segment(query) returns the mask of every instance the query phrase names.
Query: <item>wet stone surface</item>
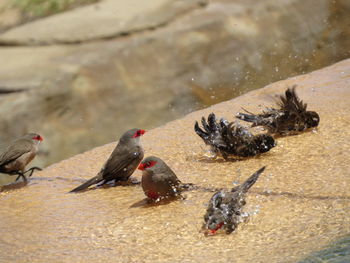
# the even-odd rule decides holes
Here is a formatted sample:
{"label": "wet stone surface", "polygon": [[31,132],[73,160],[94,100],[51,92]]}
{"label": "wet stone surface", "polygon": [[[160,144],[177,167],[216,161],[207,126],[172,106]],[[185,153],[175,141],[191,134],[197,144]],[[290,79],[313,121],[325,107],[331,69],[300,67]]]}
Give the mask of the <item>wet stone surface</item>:
{"label": "wet stone surface", "polygon": [[[255,171],[266,164],[266,169],[248,195],[245,211],[251,214],[248,222],[240,224],[237,230],[230,235],[220,235],[205,237],[200,231],[207,203],[213,193],[198,190],[185,193],[186,199],[155,206],[136,205],[145,197],[140,186],[125,186],[96,189],[76,194],[66,193],[83,181],[95,175],[114,147],[114,142],[53,165],[35,174],[27,186],[15,188],[3,187],[0,193],[0,262],[200,262],[258,262],[296,262],[340,239],[350,231],[349,157],[350,93],[350,61],[346,60],[325,69],[279,82],[262,89],[251,92],[237,98],[194,113],[146,133],[142,139],[146,154],[159,156],[169,165],[183,182],[189,182],[210,188],[219,187],[229,188],[236,182],[242,182]],[[193,131],[194,121],[213,112],[232,120],[235,113],[243,107],[254,112],[273,104],[272,96],[277,93],[281,94],[289,85],[298,84],[297,93],[308,105],[309,109],[320,113],[321,121],[317,130],[294,136],[277,138],[278,145],[269,152],[258,157],[236,162],[226,162],[220,159],[213,160],[205,156],[206,149],[202,141]],[[140,170],[133,175],[140,176]]]}

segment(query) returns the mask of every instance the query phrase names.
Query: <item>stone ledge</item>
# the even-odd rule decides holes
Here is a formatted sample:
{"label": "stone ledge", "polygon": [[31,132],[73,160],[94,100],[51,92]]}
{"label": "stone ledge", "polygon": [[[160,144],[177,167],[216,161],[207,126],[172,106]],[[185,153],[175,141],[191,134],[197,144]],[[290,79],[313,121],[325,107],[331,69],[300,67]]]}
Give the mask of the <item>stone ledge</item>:
{"label": "stone ledge", "polygon": [[[0,245],[8,253],[0,255],[0,259],[6,262],[26,262],[30,261],[47,262],[68,262],[77,261],[110,262],[111,257],[126,262],[199,262],[204,258],[209,262],[230,262],[234,256],[235,262],[267,262],[294,262],[303,258],[311,252],[319,249],[347,233],[350,227],[348,212],[350,179],[349,170],[350,78],[350,59],[318,71],[281,81],[231,100],[188,115],[183,118],[149,131],[143,138],[146,155],[156,155],[164,159],[174,170],[182,181],[212,187],[230,187],[233,181],[241,181],[263,165],[267,165],[267,169],[253,188],[248,198],[246,210],[253,213],[249,222],[240,225],[234,234],[205,239],[199,231],[207,203],[212,193],[195,191],[186,193],[187,199],[161,206],[129,208],[144,197],[140,187],[118,187],[88,191],[80,194],[66,194],[82,180],[94,176],[114,148],[115,143],[102,146],[51,166],[35,175],[28,186],[14,190],[6,190],[0,193],[1,207],[0,235],[5,242]],[[297,93],[307,103],[309,108],[318,112],[322,118],[317,131],[278,139],[278,146],[260,157],[237,162],[210,161],[204,157],[203,143],[193,131],[194,121],[212,112],[231,119],[242,106],[252,111],[261,110],[261,105],[270,106],[273,95],[284,92],[285,87],[298,84]]]}
{"label": "stone ledge", "polygon": [[[0,69],[0,105],[0,144],[29,131],[37,131],[45,137],[45,143],[42,148],[45,153],[44,158],[37,158],[37,165],[45,166],[113,140],[125,130],[125,122],[131,127],[156,127],[166,122],[180,117],[196,109],[211,105],[280,79],[316,69],[348,57],[350,38],[343,38],[349,33],[347,7],[342,5],[342,1],[322,0],[287,0],[283,1],[267,0],[262,1],[250,0],[212,0],[206,7],[190,11],[176,19],[156,30],[149,30],[119,38],[73,45],[64,45],[0,47],[1,64]],[[39,30],[28,30],[39,41],[41,37]],[[64,131],[70,126],[70,133],[63,139],[59,131]],[[186,6],[200,1],[177,1],[171,3],[182,3]],[[158,94],[163,100],[154,100],[154,94]],[[20,93],[7,93],[15,90],[27,90]],[[91,138],[92,130],[96,136]],[[70,31],[69,36],[76,36]]]}
{"label": "stone ledge", "polygon": [[61,43],[80,43],[86,41],[116,37],[125,34],[129,34],[133,32],[155,28],[168,23],[177,17],[182,15],[207,3],[207,0],[182,0],[178,1],[164,0],[149,0],[141,2],[137,0],[107,0],[76,9],[68,11],[19,26],[9,30],[0,35],[0,43],[3,45],[29,45]]}

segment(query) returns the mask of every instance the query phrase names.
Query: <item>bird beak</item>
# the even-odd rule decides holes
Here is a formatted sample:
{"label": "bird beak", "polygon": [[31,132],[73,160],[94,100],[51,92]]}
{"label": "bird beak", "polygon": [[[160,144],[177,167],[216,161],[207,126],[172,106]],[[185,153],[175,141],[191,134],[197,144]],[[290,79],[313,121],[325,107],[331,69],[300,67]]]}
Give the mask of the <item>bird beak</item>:
{"label": "bird beak", "polygon": [[41,142],[43,141],[43,137],[39,135],[36,136],[31,139],[36,140],[38,141]]}
{"label": "bird beak", "polygon": [[141,171],[145,170],[144,164],[142,163],[138,166],[138,170],[142,170]]}

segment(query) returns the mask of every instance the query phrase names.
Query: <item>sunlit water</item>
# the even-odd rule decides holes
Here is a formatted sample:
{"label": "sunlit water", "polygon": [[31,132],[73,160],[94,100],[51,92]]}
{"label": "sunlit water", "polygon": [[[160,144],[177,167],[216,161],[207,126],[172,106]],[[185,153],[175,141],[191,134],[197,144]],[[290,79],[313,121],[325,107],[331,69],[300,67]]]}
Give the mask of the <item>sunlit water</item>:
{"label": "sunlit water", "polygon": [[[240,224],[234,234],[206,237],[200,232],[207,203],[213,192],[196,190],[184,193],[185,199],[158,206],[148,206],[141,202],[145,198],[140,186],[116,187],[92,190],[76,194],[66,193],[83,181],[95,175],[114,147],[114,143],[93,150],[52,166],[35,175],[27,186],[13,189],[5,188],[0,193],[0,262],[240,262],[296,262],[304,260],[315,251],[321,250],[350,232],[349,160],[350,156],[349,130],[350,120],[349,100],[350,96],[349,80],[344,79],[330,85],[325,82],[311,87],[311,80],[302,76],[298,79],[304,83],[298,91],[301,97],[308,102],[309,108],[318,112],[322,119],[317,130],[294,136],[279,138],[277,147],[259,157],[235,162],[226,162],[220,159],[213,159],[207,156],[201,140],[193,131],[194,121],[213,111],[219,116],[224,116],[231,120],[241,106],[253,111],[259,110],[258,104],[271,105],[271,101],[265,101],[266,96],[284,90],[287,84],[292,84],[296,81],[291,79],[278,87],[258,91],[190,115],[149,132],[142,138],[146,155],[156,155],[165,160],[183,182],[190,182],[209,188],[227,188],[241,182],[262,166],[267,165],[266,169],[248,195],[245,211],[250,214],[249,221]],[[139,170],[134,176],[140,176]]]}
{"label": "sunlit water", "polygon": [[325,249],[312,254],[304,260],[303,260],[298,263],[320,263],[324,262],[331,263],[343,263],[350,262],[350,237],[349,235],[346,237],[336,242]]}

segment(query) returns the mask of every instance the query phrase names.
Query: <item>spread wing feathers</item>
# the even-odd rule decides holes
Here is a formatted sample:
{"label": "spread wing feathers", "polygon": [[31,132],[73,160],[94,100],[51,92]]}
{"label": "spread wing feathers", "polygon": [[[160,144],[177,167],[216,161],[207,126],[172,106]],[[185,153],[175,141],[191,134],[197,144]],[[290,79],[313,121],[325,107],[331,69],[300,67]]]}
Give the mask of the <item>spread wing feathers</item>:
{"label": "spread wing feathers", "polygon": [[6,148],[4,152],[0,155],[0,166],[6,165],[7,164],[18,158],[22,155],[32,150],[33,145],[30,141],[26,140],[20,140],[22,141],[17,140]]}
{"label": "spread wing feathers", "polygon": [[213,150],[218,151],[225,154],[240,154],[237,150],[245,146],[255,138],[245,127],[238,124],[234,122],[229,123],[226,119],[221,119],[220,122],[217,122],[213,113],[208,116],[208,120],[207,122],[203,116],[202,120],[203,130],[199,126],[197,121],[194,127],[195,131],[203,140],[206,144],[212,146]]}
{"label": "spread wing feathers", "polygon": [[200,128],[198,122],[195,123],[194,129],[197,134],[201,137],[206,144],[218,147],[224,146],[225,144],[222,135],[222,131],[227,125],[227,121],[223,119],[222,118],[218,124],[214,113],[210,113],[208,117],[208,121],[206,121],[204,117],[202,117],[201,121],[203,128],[203,129]]}
{"label": "spread wing feathers", "polygon": [[280,96],[280,101],[278,104],[281,108],[282,111],[289,112],[294,112],[299,113],[306,112],[307,106],[307,104],[302,102],[298,97],[295,90],[296,86],[295,84],[293,87],[289,88],[285,91],[285,95]]}
{"label": "spread wing feathers", "polygon": [[244,121],[250,122],[252,123],[252,127],[257,126],[265,126],[273,130],[277,129],[281,130],[285,125],[289,125],[294,123],[298,121],[301,116],[306,112],[307,104],[302,102],[298,97],[295,90],[296,86],[295,85],[292,87],[287,89],[284,95],[279,96],[279,102],[277,102],[278,108],[267,108],[260,114],[254,114],[243,109],[247,113],[237,113],[236,117]]}

